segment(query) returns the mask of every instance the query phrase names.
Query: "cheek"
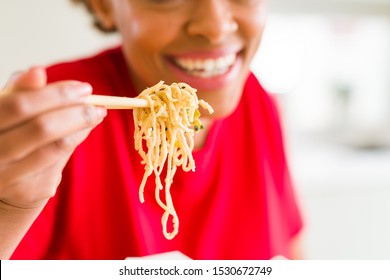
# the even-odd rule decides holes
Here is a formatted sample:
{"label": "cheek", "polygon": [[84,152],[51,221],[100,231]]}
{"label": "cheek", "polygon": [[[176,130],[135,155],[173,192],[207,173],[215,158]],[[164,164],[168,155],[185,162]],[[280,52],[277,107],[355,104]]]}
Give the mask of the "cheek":
{"label": "cheek", "polygon": [[140,49],[146,51],[150,51],[157,48],[155,40],[152,39],[156,32],[153,28],[145,24],[143,20],[133,19],[135,20],[129,21],[126,25],[119,26],[119,30],[122,36],[124,45],[126,45],[133,50],[136,49]]}
{"label": "cheek", "polygon": [[260,5],[250,10],[248,10],[244,13],[240,14],[246,16],[240,16],[239,21],[241,28],[241,34],[245,39],[247,43],[248,49],[247,49],[250,60],[256,52],[262,37],[265,26],[266,20],[266,16],[267,14],[265,4]]}
{"label": "cheek", "polygon": [[[117,25],[123,39],[123,48],[129,65],[132,69],[133,74],[140,84],[139,88],[150,86],[162,79],[165,79],[164,75],[166,66],[164,64],[165,62],[163,58],[166,50],[175,39],[175,30],[172,25],[168,27],[169,22],[167,19],[163,20],[153,17],[153,21],[146,17],[134,16],[131,21],[129,20],[122,25]],[[156,24],[156,20],[162,23],[160,24]]]}
{"label": "cheek", "polygon": [[119,25],[118,28],[122,36],[124,43],[134,46],[136,48],[145,50],[145,52],[158,52],[164,49],[174,38],[176,30],[175,28],[175,24],[168,19],[164,17],[147,16],[137,15],[130,15],[127,17],[132,19],[131,20],[125,19],[122,24]]}

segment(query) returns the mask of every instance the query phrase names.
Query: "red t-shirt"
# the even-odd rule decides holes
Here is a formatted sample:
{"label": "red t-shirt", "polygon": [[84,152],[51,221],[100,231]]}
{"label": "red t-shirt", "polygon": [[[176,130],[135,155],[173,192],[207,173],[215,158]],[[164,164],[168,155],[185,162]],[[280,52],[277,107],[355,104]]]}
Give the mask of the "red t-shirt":
{"label": "red t-shirt", "polygon": [[[150,177],[145,189],[145,203],[140,204],[138,191],[144,170],[134,146],[132,112],[128,110],[111,110],[106,118],[76,150],[64,171],[62,181],[57,192],[31,227],[13,255],[12,259],[123,259],[130,256],[140,256],[178,250],[194,259],[267,259],[280,254],[287,256],[289,240],[301,229],[302,223],[292,187],[284,153],[281,129],[275,104],[251,73],[246,83],[241,100],[235,112],[225,119],[215,121],[211,128],[205,146],[194,153],[196,172],[184,172],[178,169],[171,188],[172,197],[180,222],[179,234],[172,240],[166,240],[162,233],[161,217],[164,211],[155,203],[154,193],[155,189],[154,180]],[[95,93],[123,96],[137,96],[130,81],[126,63],[119,47],[89,58],[53,66],[47,69],[49,82],[72,79],[88,82],[93,86]]]}

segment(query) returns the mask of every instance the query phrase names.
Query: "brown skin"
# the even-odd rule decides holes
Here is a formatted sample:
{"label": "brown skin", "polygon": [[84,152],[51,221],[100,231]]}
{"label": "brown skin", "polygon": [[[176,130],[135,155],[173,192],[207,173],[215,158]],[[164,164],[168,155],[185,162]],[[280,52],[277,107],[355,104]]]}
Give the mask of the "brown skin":
{"label": "brown skin", "polygon": [[[211,118],[222,118],[233,112],[239,102],[244,84],[249,71],[249,65],[258,48],[263,33],[265,22],[266,0],[260,0],[143,0],[139,1],[129,0],[89,0],[89,6],[102,27],[108,30],[116,29],[121,33],[123,40],[123,50],[132,74],[132,79],[138,92],[162,80],[168,83],[180,81],[185,82],[198,89],[198,97],[210,103],[215,111]],[[198,85],[179,78],[167,65],[167,57],[171,57],[184,52],[213,52],[233,46],[239,50],[243,60],[242,66],[233,80],[216,89],[210,90],[200,90]],[[195,149],[201,148],[205,142],[211,121],[203,118],[204,129],[195,136]],[[202,116],[208,117],[208,113],[202,111]]]}
{"label": "brown skin", "polygon": [[0,259],[8,259],[28,229],[43,208],[49,198],[53,196],[61,179],[62,170],[74,150],[87,136],[92,129],[102,121],[106,114],[106,110],[87,105],[83,101],[84,96],[91,94],[92,88],[88,85],[74,81],[65,81],[47,85],[46,80],[46,74],[43,68],[34,67],[11,78],[6,87],[6,94],[0,94],[0,245]]}
{"label": "brown skin", "polygon": [[[11,79],[7,87],[8,94],[0,97],[0,245],[0,259],[9,258],[31,224],[39,214],[49,198],[53,196],[60,181],[63,168],[76,147],[84,140],[92,129],[102,121],[106,114],[104,109],[87,105],[82,101],[85,95],[91,94],[92,90],[89,86],[75,81],[66,81],[47,85],[45,71],[41,68],[33,68]],[[213,118],[225,117],[234,111],[240,99],[243,86],[249,71],[249,65],[260,43],[265,23],[265,0],[89,0],[88,5],[101,26],[109,30],[117,29],[123,37],[123,50],[132,74],[131,78],[139,92],[161,80],[167,83],[182,81],[172,69],[169,60],[189,52],[204,55],[235,47],[242,62],[233,80],[225,81],[218,88],[197,90],[199,97],[209,102],[216,109]],[[198,148],[204,144],[212,118],[203,120],[205,128],[195,139]],[[196,88],[202,88],[201,83],[191,85]],[[75,98],[70,98],[69,90]],[[37,137],[30,137],[33,133]]]}
{"label": "brown skin", "polygon": [[[185,52],[209,52],[236,45],[242,53],[243,64],[236,78],[231,82],[215,90],[209,91],[201,91],[196,83],[190,85],[198,89],[198,96],[211,104],[215,111],[213,118],[224,117],[232,112],[236,107],[241,95],[243,85],[249,72],[249,65],[258,48],[263,32],[265,21],[265,0],[143,0],[139,1],[129,0],[91,0],[90,4],[96,16],[107,29],[117,27],[123,38],[123,49],[133,75],[132,79],[135,83],[138,92],[162,80],[169,83],[180,81],[187,82],[180,79],[167,66],[166,58]],[[237,24],[238,28],[231,28],[231,23]]]}

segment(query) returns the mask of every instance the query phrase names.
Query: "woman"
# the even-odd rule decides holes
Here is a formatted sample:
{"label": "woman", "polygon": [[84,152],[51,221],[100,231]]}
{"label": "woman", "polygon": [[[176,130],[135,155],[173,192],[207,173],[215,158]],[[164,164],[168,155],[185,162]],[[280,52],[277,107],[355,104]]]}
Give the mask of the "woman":
{"label": "woman", "polygon": [[[266,0],[85,0],[99,27],[107,31],[117,30],[124,39],[121,47],[108,50],[89,58],[55,65],[47,68],[36,67],[11,78],[0,101],[0,230],[1,258],[30,259],[120,259],[177,250],[195,259],[268,259],[278,255],[295,258],[293,247],[301,227],[301,220],[294,196],[287,167],[278,117],[274,103],[250,72],[249,65],[260,43],[265,23]],[[161,232],[161,210],[154,201],[154,182],[150,179],[145,188],[145,203],[141,205],[138,200],[138,189],[144,170],[132,143],[134,127],[131,114],[123,111],[111,111],[85,104],[85,97],[92,93],[134,97],[144,89],[162,80],[169,84],[173,82],[186,82],[198,90],[198,96],[211,104],[216,112],[211,116],[202,111],[203,130],[195,136],[194,156],[197,166],[196,173],[177,172],[171,190],[180,222],[180,233],[172,240],[165,239]]]}

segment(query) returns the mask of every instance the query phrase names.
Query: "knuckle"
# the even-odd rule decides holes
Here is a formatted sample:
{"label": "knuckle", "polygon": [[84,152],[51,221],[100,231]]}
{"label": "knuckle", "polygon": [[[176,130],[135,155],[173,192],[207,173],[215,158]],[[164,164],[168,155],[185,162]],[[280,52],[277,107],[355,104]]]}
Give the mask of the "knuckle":
{"label": "knuckle", "polygon": [[73,149],[74,151],[76,145],[75,142],[71,136],[68,136],[57,140],[53,143],[53,147],[55,152],[63,152],[67,154],[73,152]]}
{"label": "knuckle", "polygon": [[57,129],[56,125],[48,118],[44,118],[46,117],[42,115],[41,116],[37,116],[32,122],[32,127],[33,135],[35,135],[39,137],[47,137],[53,134]]}
{"label": "knuckle", "polygon": [[77,146],[82,143],[89,134],[90,130],[91,129],[86,129],[81,131],[80,131],[65,137],[54,142],[53,146],[54,152],[56,152],[60,151],[65,153],[65,156],[68,156],[73,153]]}
{"label": "knuckle", "polygon": [[59,84],[61,85],[58,85],[57,95],[61,103],[66,104],[71,100],[71,94],[72,96],[70,89],[69,91],[69,86],[68,86],[64,84]]}
{"label": "knuckle", "polygon": [[29,113],[32,109],[31,107],[31,103],[25,94],[14,94],[7,104],[8,109],[12,114],[21,115],[21,116],[29,114]]}
{"label": "knuckle", "polygon": [[85,126],[90,126],[96,123],[97,119],[97,115],[95,107],[90,105],[85,105],[87,106],[83,106],[82,113],[83,118]]}

